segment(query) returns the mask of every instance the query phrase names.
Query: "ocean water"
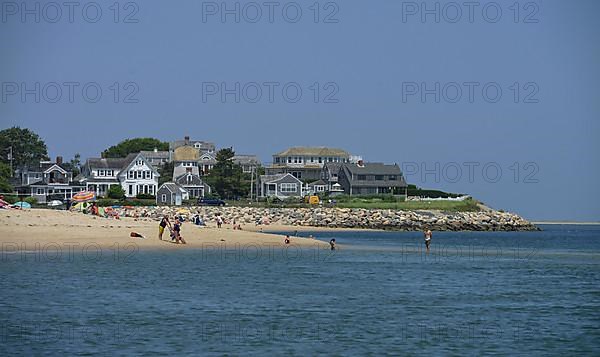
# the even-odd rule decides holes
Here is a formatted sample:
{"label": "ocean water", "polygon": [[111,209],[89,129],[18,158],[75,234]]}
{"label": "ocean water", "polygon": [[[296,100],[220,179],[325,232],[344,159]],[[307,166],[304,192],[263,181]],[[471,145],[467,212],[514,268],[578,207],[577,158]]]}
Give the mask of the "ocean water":
{"label": "ocean water", "polygon": [[333,252],[312,247],[262,248],[231,245],[217,248],[170,251],[141,251],[130,245],[101,250],[92,246],[85,249],[54,246],[25,250],[6,249],[2,251],[0,293],[0,355],[153,355],[311,355],[320,354],[343,355],[385,354],[402,355],[600,355],[600,226],[543,226],[543,232],[434,232],[431,252],[425,253],[420,232],[381,232],[303,233],[327,241],[334,236],[340,248]]}

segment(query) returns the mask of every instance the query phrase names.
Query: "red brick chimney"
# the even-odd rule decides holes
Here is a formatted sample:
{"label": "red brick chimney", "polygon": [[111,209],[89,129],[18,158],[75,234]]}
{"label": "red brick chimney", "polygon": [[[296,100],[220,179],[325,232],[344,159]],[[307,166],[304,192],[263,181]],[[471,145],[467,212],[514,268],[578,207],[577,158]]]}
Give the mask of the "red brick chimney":
{"label": "red brick chimney", "polygon": [[190,137],[188,136],[186,136],[184,137],[185,145],[189,145],[190,143]]}

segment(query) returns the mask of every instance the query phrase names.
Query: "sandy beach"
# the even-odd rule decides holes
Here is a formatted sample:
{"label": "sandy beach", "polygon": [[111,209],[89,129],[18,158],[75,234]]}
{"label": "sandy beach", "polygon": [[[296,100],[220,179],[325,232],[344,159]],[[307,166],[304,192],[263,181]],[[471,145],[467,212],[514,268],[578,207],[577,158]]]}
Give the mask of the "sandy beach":
{"label": "sandy beach", "polygon": [[[40,209],[31,209],[27,210],[0,210],[0,242],[4,250],[10,250],[16,244],[21,249],[33,249],[38,243],[41,247],[52,245],[81,247],[92,245],[107,248],[133,243],[141,249],[180,249],[217,247],[224,244],[228,246],[285,246],[283,235],[260,233],[260,227],[244,226],[242,230],[233,230],[229,224],[220,229],[212,226],[204,227],[197,227],[188,222],[183,224],[181,233],[187,244],[179,244],[171,243],[166,230],[162,241],[158,239],[158,222],[147,218],[136,219],[127,217],[119,219],[95,217],[76,212]],[[327,248],[327,243],[312,239],[292,237],[291,245],[319,247]],[[263,226],[264,231],[293,231],[296,227],[276,226]],[[132,231],[143,235],[146,239],[129,237]]]}

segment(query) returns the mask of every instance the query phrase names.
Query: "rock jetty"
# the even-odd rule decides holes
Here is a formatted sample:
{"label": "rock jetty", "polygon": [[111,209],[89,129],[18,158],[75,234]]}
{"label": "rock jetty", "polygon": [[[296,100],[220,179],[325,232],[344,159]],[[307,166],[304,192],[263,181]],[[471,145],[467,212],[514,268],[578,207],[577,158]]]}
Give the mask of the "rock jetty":
{"label": "rock jetty", "polygon": [[317,208],[275,208],[235,207],[148,207],[116,208],[120,216],[133,217],[143,220],[158,220],[164,215],[172,215],[180,214],[188,217],[198,213],[207,224],[216,224],[216,215],[221,214],[227,224],[235,221],[240,224],[261,224],[284,225],[304,227],[317,227],[363,229],[373,229],[407,231],[418,231],[427,228],[438,231],[527,231],[540,230],[536,226],[516,214],[492,210],[476,212],[448,212],[432,210],[418,210],[412,211],[373,209]]}

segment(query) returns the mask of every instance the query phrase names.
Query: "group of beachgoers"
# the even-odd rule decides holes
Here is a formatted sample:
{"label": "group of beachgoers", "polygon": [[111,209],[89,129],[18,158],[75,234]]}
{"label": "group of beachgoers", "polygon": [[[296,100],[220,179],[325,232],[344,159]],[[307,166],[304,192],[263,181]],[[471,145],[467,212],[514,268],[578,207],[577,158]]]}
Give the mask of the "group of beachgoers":
{"label": "group of beachgoers", "polygon": [[184,220],[180,217],[176,216],[174,224],[172,224],[168,216],[164,216],[161,220],[159,224],[159,234],[158,236],[159,240],[163,240],[164,231],[168,228],[171,241],[177,244],[186,244],[186,242],[181,235],[181,227]]}

